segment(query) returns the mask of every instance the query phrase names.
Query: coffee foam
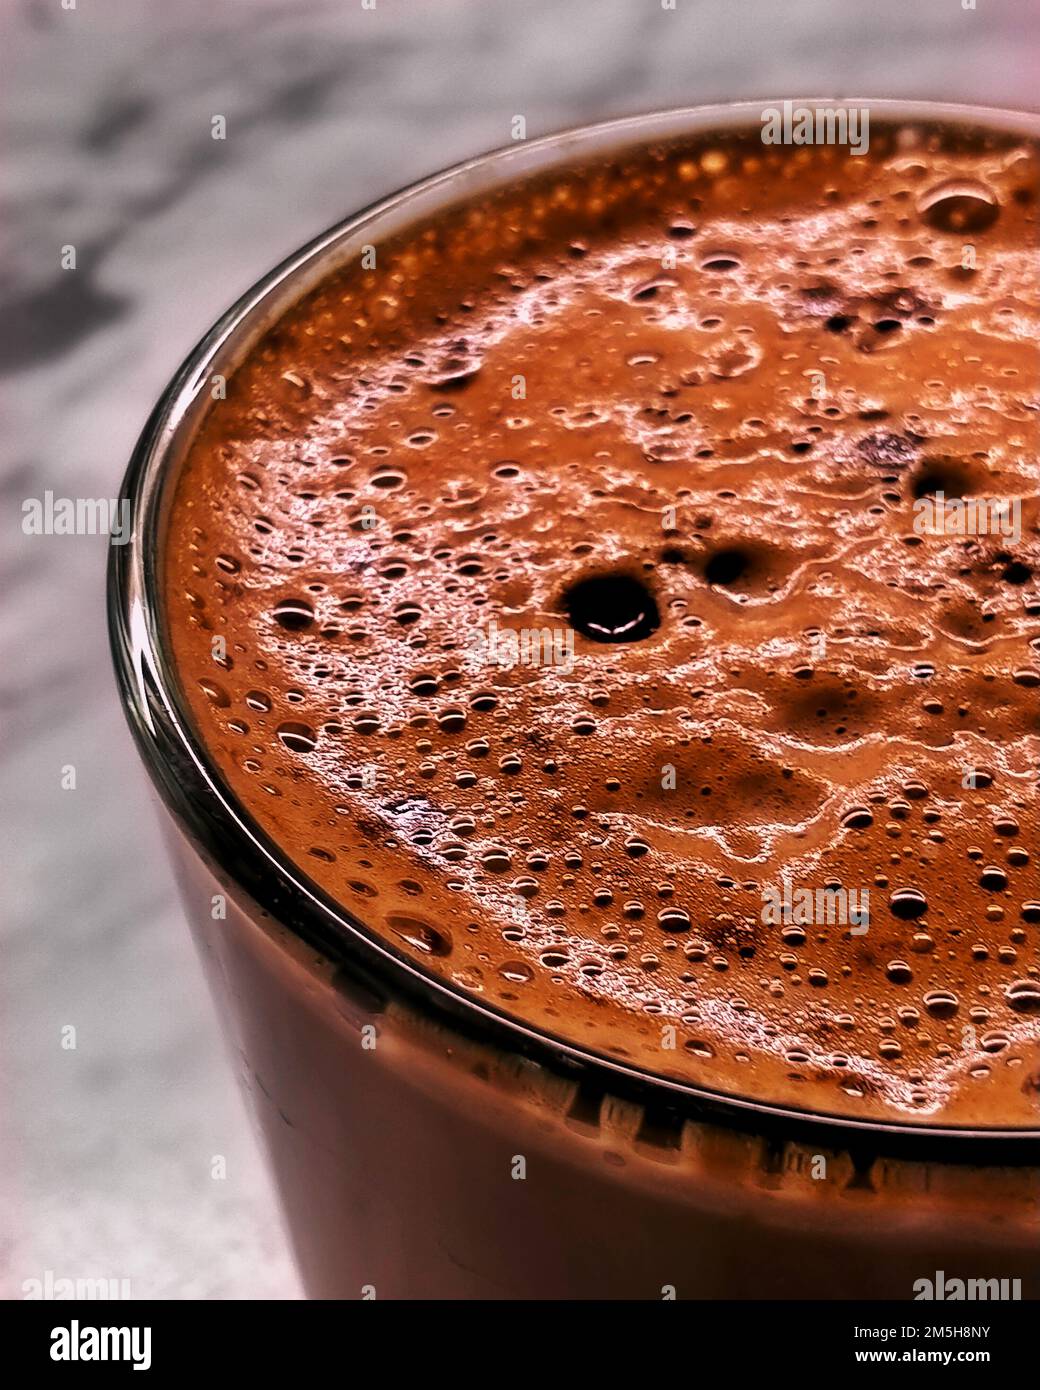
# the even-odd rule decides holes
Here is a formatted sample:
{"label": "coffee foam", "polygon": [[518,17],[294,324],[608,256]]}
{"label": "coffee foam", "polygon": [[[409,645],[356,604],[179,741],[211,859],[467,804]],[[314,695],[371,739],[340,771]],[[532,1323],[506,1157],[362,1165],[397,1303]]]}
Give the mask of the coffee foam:
{"label": "coffee foam", "polygon": [[[1040,1083],[1040,895],[1035,846],[1040,723],[1040,548],[1036,147],[1009,137],[874,127],[866,158],[831,147],[763,147],[755,133],[645,151],[504,191],[377,248],[377,270],[352,267],[327,282],[269,332],[210,409],[177,487],[165,548],[165,604],[172,650],[197,731],[236,797],[309,876],[397,949],[484,1003],[615,1060],[739,1096],[853,1116],[960,1124],[1036,1124]],[[940,493],[1019,506],[1018,536],[922,533],[914,506]]]}

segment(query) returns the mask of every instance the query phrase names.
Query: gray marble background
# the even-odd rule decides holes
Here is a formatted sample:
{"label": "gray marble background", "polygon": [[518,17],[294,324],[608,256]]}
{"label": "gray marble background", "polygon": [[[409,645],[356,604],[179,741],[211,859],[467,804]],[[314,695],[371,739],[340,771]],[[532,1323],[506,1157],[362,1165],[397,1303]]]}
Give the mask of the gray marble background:
{"label": "gray marble background", "polygon": [[[43,495],[111,497],[149,407],[186,351],[225,307],[285,254],[339,217],[421,174],[507,141],[512,116],[526,115],[529,135],[621,113],[744,96],[893,95],[1037,106],[1039,0],[885,0],[677,0],[674,12],[652,0],[378,0],[373,11],[354,0],[78,0],[0,1],[4,74],[0,341],[2,534],[3,932],[0,1091],[4,1207],[0,1224],[0,1293],[18,1299],[28,1278],[127,1278],[135,1297],[279,1298],[300,1296],[270,1188],[236,1094],[158,839],[156,818],[114,694],[103,617],[104,539],[21,534],[22,501]],[[228,117],[227,141],[209,138],[214,113]],[[76,272],[59,269],[61,246],[77,247]],[[210,1178],[212,1155],[226,1155],[228,1179]],[[61,1048],[61,1029],[77,1028],[76,1050]],[[75,767],[75,790],[61,788],[65,766]]]}

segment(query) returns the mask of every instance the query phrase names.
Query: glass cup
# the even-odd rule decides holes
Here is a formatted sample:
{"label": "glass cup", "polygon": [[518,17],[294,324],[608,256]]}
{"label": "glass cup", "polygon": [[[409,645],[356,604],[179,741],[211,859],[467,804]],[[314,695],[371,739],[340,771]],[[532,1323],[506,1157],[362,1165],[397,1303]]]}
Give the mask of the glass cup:
{"label": "glass cup", "polygon": [[[171,662],[159,596],[164,524],[178,470],[207,406],[212,375],[228,376],[268,328],[307,292],[369,243],[514,180],[629,146],[760,123],[765,102],[661,112],[571,131],[470,160],[377,203],[330,230],[272,272],[220,319],[181,367],[144,428],[123,486],[133,514],[132,542],[112,549],[109,583],[110,634],[122,699],[139,748],[165,809],[163,819],[186,910],[249,1105],[274,1171],[306,1290],[318,1298],[912,1298],[918,1279],[1020,1279],[1029,1298],[1040,1264],[1040,1133],[870,1123],[752,1103],[648,1074],[544,1035],[425,973],[322,892],[236,804],[192,726]],[[1019,112],[885,101],[855,104],[888,121],[949,121],[1037,136],[1040,117]]]}

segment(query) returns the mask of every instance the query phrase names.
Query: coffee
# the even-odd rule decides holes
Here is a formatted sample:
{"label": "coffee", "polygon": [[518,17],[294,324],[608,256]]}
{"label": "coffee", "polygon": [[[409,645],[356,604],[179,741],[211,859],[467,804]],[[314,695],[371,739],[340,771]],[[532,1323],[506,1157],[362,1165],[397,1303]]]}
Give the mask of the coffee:
{"label": "coffee", "polygon": [[629,151],[488,194],[366,250],[283,317],[239,366],[195,437],[173,499],[164,559],[165,617],[180,682],[199,736],[235,798],[302,871],[395,950],[482,1004],[602,1057],[723,1094],[846,1117],[945,1125],[1035,1126],[1040,1092],[1040,889],[1036,840],[1040,715],[1038,148],[1029,138],[946,126],[873,124],[866,154],[832,146],[764,145],[757,128]]}

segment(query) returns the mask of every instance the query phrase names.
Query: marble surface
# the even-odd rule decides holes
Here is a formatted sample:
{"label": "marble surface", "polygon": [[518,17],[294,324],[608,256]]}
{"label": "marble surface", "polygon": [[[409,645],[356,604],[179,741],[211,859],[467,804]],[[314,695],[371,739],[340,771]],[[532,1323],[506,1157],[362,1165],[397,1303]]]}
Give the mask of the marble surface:
{"label": "marble surface", "polygon": [[[44,1276],[126,1278],[135,1297],[288,1298],[300,1296],[272,1193],[235,1090],[159,841],[156,817],[114,694],[102,608],[106,544],[100,536],[24,536],[21,503],[50,489],[62,497],[111,497],[148,409],[181,358],[222,309],[290,250],[349,211],[417,176],[508,140],[511,117],[524,114],[530,137],[569,124],[656,107],[749,96],[816,94],[913,96],[1037,105],[1038,0],[913,0],[677,0],[673,11],[656,0],[383,0],[367,10],[360,0],[76,0],[4,2],[4,258],[0,278],[3,522],[0,699],[3,716],[3,939],[0,1086],[4,1213],[0,1222],[0,1277],[4,1296],[23,1297],[23,1281]],[[227,117],[227,140],[210,139],[211,117]],[[61,247],[76,246],[76,271],[60,269]],[[227,1158],[227,1179],[210,1178],[215,1154]],[[76,1049],[61,1045],[66,1026],[76,1028]]]}

